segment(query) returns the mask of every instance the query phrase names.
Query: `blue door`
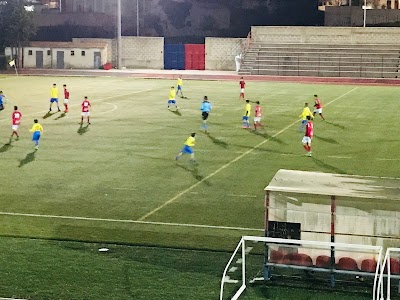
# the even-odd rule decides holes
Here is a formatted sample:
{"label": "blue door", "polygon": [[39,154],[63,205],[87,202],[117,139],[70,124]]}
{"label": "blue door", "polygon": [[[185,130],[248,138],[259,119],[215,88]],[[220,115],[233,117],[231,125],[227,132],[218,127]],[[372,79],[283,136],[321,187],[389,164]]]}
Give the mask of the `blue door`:
{"label": "blue door", "polygon": [[164,69],[170,69],[183,70],[185,67],[185,46],[182,44],[166,44],[168,45],[164,45]]}

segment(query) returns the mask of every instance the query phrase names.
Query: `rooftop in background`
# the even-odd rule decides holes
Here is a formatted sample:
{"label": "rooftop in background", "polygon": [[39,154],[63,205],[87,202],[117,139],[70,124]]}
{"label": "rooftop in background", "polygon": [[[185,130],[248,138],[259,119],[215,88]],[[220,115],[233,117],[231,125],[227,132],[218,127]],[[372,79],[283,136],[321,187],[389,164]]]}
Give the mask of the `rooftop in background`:
{"label": "rooftop in background", "polygon": [[292,193],[336,196],[371,199],[383,199],[396,201],[400,201],[400,179],[392,178],[371,177],[326,173],[289,170],[281,169],[275,175],[269,184],[265,189],[267,191]]}

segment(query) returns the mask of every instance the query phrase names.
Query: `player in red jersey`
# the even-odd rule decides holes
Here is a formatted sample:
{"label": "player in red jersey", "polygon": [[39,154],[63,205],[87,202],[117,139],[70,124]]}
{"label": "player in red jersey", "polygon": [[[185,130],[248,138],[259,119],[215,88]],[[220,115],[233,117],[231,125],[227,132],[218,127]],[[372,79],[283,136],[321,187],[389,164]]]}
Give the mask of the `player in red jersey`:
{"label": "player in red jersey", "polygon": [[302,140],[303,146],[307,152],[307,154],[306,155],[310,157],[312,156],[311,146],[311,142],[313,135],[313,124],[311,121],[311,116],[306,116],[307,122],[305,131],[305,135]]}
{"label": "player in red jersey", "polygon": [[90,109],[91,105],[89,101],[87,95],[86,97],[85,95],[84,100],[81,105],[82,109],[81,118],[81,126],[83,123],[84,117],[87,117],[87,121],[89,125],[91,124],[90,121]]}
{"label": "player in red jersey", "polygon": [[10,138],[10,142],[14,135],[16,135],[16,140],[19,140],[18,129],[21,121],[22,115],[18,110],[18,107],[16,106],[14,106],[14,111],[12,114],[12,133]]}
{"label": "player in red jersey", "polygon": [[67,87],[65,83],[63,86],[64,92],[64,106],[65,108],[64,113],[67,113],[69,111],[68,106],[70,94],[68,90],[67,91]]}
{"label": "player in red jersey", "polygon": [[240,95],[239,100],[244,100],[245,94],[244,96],[245,88],[245,84],[246,84],[242,76],[240,79],[239,85],[240,83]]}
{"label": "player in red jersey", "polygon": [[324,116],[322,114],[322,104],[319,98],[318,99],[318,95],[314,95],[315,101],[315,105],[314,103],[315,110],[313,111],[313,115],[314,117],[317,112],[320,115],[323,120],[325,120]]}
{"label": "player in red jersey", "polygon": [[259,127],[263,127],[263,126],[261,122],[262,111],[259,100],[258,102],[257,100],[255,108],[254,125],[254,130],[257,130],[257,126]]}

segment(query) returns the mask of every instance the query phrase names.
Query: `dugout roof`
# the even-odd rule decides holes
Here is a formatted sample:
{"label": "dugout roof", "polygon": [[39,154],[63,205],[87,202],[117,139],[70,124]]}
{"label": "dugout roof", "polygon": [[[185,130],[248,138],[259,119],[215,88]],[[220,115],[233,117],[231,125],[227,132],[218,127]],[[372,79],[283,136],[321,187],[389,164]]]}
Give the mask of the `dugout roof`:
{"label": "dugout roof", "polygon": [[385,199],[389,200],[400,201],[400,179],[384,177],[362,176],[347,175],[327,173],[290,170],[280,169],[275,175],[264,191],[306,194],[348,197],[370,199]]}

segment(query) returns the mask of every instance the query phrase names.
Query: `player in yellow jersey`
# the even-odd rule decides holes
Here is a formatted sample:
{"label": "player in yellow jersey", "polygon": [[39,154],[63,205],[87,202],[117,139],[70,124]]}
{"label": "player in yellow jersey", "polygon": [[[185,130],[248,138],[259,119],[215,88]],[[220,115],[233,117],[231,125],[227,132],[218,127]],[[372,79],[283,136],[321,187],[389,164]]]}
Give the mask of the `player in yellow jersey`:
{"label": "player in yellow jersey", "polygon": [[301,132],[303,131],[305,126],[307,123],[307,116],[310,116],[311,119],[313,119],[313,114],[311,112],[310,108],[308,107],[308,103],[305,103],[303,110],[299,117],[300,117],[302,121],[301,122],[299,129],[300,133]]}
{"label": "player in yellow jersey", "polygon": [[250,121],[251,107],[250,100],[246,100],[245,109],[245,111],[242,119],[243,121],[243,126],[242,128],[246,129],[250,128]]}
{"label": "player in yellow jersey", "polygon": [[43,132],[43,127],[39,124],[37,119],[35,119],[34,122],[34,124],[30,130],[30,132],[32,132],[33,133],[32,140],[33,141],[35,145],[35,149],[38,150],[39,148],[39,142],[41,135]]}
{"label": "player in yellow jersey", "polygon": [[192,133],[186,140],[184,144],[184,146],[180,153],[177,155],[175,159],[177,160],[184,154],[189,154],[191,158],[190,157],[190,161],[195,162],[193,149],[191,148],[195,146],[195,137],[196,133]]}
{"label": "player in yellow jersey", "polygon": [[179,91],[181,94],[181,98],[185,98],[183,94],[182,88],[183,84],[182,75],[180,75],[177,80],[177,87],[176,96],[178,96]]}
{"label": "player in yellow jersey", "polygon": [[57,84],[53,84],[53,86],[50,91],[51,98],[50,99],[50,105],[49,112],[52,111],[52,106],[53,102],[56,102],[58,109],[58,111],[61,111],[58,102],[58,89],[56,85]]}
{"label": "player in yellow jersey", "polygon": [[176,95],[174,86],[173,85],[170,89],[169,93],[168,104],[168,110],[170,110],[170,106],[173,105],[175,106],[177,111],[178,111],[179,108],[178,107],[176,103],[175,97]]}

